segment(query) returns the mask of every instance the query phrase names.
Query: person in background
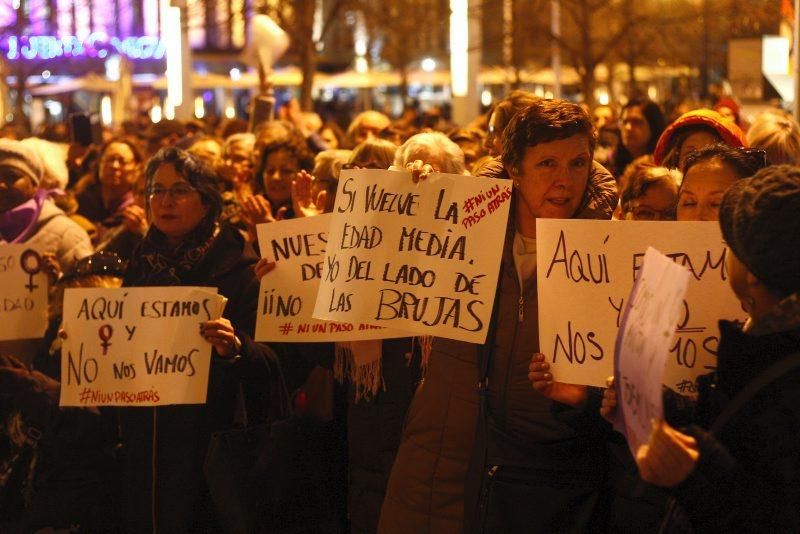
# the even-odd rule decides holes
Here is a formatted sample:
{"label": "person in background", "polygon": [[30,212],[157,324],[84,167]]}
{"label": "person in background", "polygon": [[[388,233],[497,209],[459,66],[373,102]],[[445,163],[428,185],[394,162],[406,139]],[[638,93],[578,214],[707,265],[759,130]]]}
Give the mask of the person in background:
{"label": "person in background", "polygon": [[[347,150],[326,150],[316,154],[314,168],[308,177],[311,181],[311,196],[314,200],[314,204],[322,212],[331,212],[334,206],[338,185],[339,174],[342,168],[348,161],[353,151]],[[295,205],[295,214],[302,207]]]}
{"label": "person in background", "polygon": [[718,143],[723,143],[735,148],[747,147],[747,141],[744,134],[738,126],[715,111],[704,109],[700,109],[685,113],[665,129],[658,141],[653,156],[654,164],[684,171],[684,165],[689,154],[706,146]]}
{"label": "person in background", "polygon": [[374,137],[378,137],[381,131],[391,124],[391,120],[385,114],[375,111],[364,111],[356,116],[352,121],[347,131],[348,148],[354,147],[368,139]]}
{"label": "person in background", "polygon": [[485,135],[480,129],[461,128],[450,133],[448,137],[459,146],[464,154],[466,168],[472,175],[475,163],[487,153],[484,148],[485,142]]}
{"label": "person in background", "polygon": [[345,145],[345,134],[337,123],[333,121],[328,121],[323,124],[319,132],[319,135],[323,142],[332,150],[339,149]]}
{"label": "person in background", "polygon": [[620,177],[631,162],[637,158],[647,154],[653,154],[657,143],[665,127],[665,120],[661,108],[653,101],[638,99],[631,99],[623,108],[620,122],[621,140],[612,156],[612,171],[615,177]]}
{"label": "person in background", "polygon": [[784,164],[795,165],[800,164],[800,125],[791,117],[779,112],[764,112],[757,117],[747,132],[747,141],[750,147],[765,150],[769,164],[774,165]]}
{"label": "person in background", "polygon": [[223,147],[224,141],[217,137],[205,134],[201,134],[191,138],[187,151],[195,155],[207,165],[213,169],[217,169],[222,164],[223,152]]}
{"label": "person in background", "polygon": [[427,132],[414,135],[396,150],[393,165],[393,169],[405,169],[415,161],[420,160],[431,166],[433,172],[437,172],[453,174],[466,174],[464,155],[459,146],[442,133],[438,132]]}
{"label": "person in background", "polygon": [[716,144],[697,150],[687,157],[683,179],[678,194],[677,221],[718,221],[720,203],[725,192],[737,181],[751,176],[766,165],[765,151],[759,150],[736,149],[723,144]]}
{"label": "person in background", "polygon": [[594,155],[595,160],[606,167],[610,167],[612,159],[612,155],[616,149],[620,141],[620,133],[615,109],[612,106],[602,105],[595,108],[593,115],[594,124],[597,131],[598,139],[598,145]]}
{"label": "person in background", "polygon": [[82,178],[75,187],[75,197],[78,203],[77,214],[84,217],[94,224],[97,230],[93,238],[96,247],[102,248],[117,232],[117,228],[138,225],[144,218],[144,211],[135,204],[134,191],[136,183],[142,170],[143,161],[141,153],[133,141],[121,138],[115,138],[101,147],[97,167],[93,173]]}
{"label": "person in background", "polygon": [[628,169],[620,195],[621,219],[626,220],[668,221],[675,219],[675,215],[678,191],[679,172],[647,163],[636,164],[635,161]]}
{"label": "person in background", "polygon": [[[663,421],[654,421],[648,444],[637,451],[636,460],[643,480],[670,490],[676,500],[662,527],[662,532],[796,532],[800,530],[800,443],[796,437],[800,421],[800,217],[800,168],[782,165],[765,168],[752,177],[740,179],[728,188],[721,201],[718,220],[728,248],[727,269],[730,285],[748,316],[744,325],[721,320],[717,369],[699,379],[699,400],[693,425],[678,429]],[[606,414],[616,409],[616,396],[608,389],[604,403]]]}
{"label": "person in background", "polygon": [[537,101],[539,98],[532,93],[519,90],[513,91],[493,108],[489,114],[487,132],[484,143],[484,147],[487,153],[494,157],[499,157],[503,150],[504,130],[515,114]]}

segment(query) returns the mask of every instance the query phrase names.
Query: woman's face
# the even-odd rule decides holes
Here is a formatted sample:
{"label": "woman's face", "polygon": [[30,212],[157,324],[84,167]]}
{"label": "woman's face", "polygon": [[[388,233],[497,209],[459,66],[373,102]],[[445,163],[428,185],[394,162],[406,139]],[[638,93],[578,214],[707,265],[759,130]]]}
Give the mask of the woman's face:
{"label": "woman's face", "polygon": [[679,153],[679,169],[683,169],[686,159],[692,152],[716,143],[720,141],[720,138],[716,135],[710,132],[704,131],[698,131],[688,136],[681,145]]}
{"label": "woman's face", "polygon": [[275,205],[287,204],[291,199],[291,185],[299,169],[299,164],[297,159],[288,151],[284,149],[280,149],[270,153],[267,157],[265,163],[264,173],[262,177],[266,197]]}
{"label": "woman's face", "polygon": [[719,208],[725,191],[740,177],[730,165],[717,160],[713,159],[700,162],[691,167],[684,177],[678,200],[677,221],[717,221],[719,217]]}
{"label": "woman's face", "polygon": [[6,166],[0,166],[0,213],[6,212],[31,199],[36,191],[36,188],[30,178],[17,169]]}
{"label": "woman's face", "polygon": [[622,117],[621,138],[623,144],[635,158],[646,153],[652,134],[649,124],[641,108],[637,106],[633,106],[623,111]]}
{"label": "woman's face", "polygon": [[631,220],[650,220],[654,221],[665,220],[673,220],[675,212],[676,193],[675,188],[663,184],[657,183],[647,188],[644,194],[631,202]]}
{"label": "woman's face", "polygon": [[130,146],[125,143],[112,143],[107,148],[102,156],[99,164],[100,168],[99,176],[101,185],[108,187],[115,187],[132,186],[135,181],[136,176],[135,172],[136,166],[136,161],[135,156]]}
{"label": "woman's face", "polygon": [[207,208],[203,203],[199,193],[177,170],[172,163],[165,163],[158,168],[154,175],[149,197],[152,216],[152,223],[171,240],[179,240],[195,229],[200,222],[207,214]]}
{"label": "woman's face", "polygon": [[517,216],[525,223],[535,223],[535,218],[570,218],[575,214],[584,195],[592,162],[589,139],[586,135],[579,134],[565,139],[542,143],[526,149],[518,174],[511,172],[517,192],[518,199]]}
{"label": "woman's face", "polygon": [[328,128],[323,128],[319,134],[322,139],[326,144],[329,149],[339,149],[339,144],[338,139],[332,129]]}

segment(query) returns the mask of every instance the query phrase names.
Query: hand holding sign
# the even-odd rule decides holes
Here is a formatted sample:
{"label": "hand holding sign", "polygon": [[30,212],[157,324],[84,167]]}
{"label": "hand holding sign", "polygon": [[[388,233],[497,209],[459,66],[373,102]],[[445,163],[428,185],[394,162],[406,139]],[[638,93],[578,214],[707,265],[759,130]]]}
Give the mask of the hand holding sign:
{"label": "hand holding sign", "polygon": [[640,475],[647,482],[664,487],[673,487],[683,482],[693,471],[699,458],[699,453],[696,440],[692,437],[678,431],[663,421],[652,421],[652,430],[647,444],[640,447],[635,456]]}

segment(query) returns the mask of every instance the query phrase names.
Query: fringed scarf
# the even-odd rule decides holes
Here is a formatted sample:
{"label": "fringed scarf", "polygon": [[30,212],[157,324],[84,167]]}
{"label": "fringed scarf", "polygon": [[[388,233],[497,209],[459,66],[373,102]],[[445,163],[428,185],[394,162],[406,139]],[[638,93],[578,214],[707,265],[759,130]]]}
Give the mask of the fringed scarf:
{"label": "fringed scarf", "polygon": [[[382,340],[369,340],[363,341],[338,342],[335,346],[334,373],[334,378],[342,384],[347,380],[353,385],[355,398],[355,402],[365,399],[373,398],[381,389],[385,389],[382,372]],[[414,345],[419,344],[422,357],[421,365],[423,378],[432,348],[433,336],[421,336],[412,338],[412,353],[416,350]],[[409,359],[409,366],[413,360]]]}

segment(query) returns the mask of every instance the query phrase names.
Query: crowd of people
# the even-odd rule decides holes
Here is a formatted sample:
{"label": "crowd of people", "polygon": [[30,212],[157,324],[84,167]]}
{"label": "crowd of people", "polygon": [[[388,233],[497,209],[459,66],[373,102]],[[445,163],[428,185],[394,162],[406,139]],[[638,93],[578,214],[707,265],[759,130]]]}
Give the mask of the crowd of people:
{"label": "crowd of people", "polygon": [[[6,127],[0,140],[0,244],[27,244],[43,252],[51,284],[49,327],[44,337],[0,342],[0,531],[157,532],[238,532],[207,464],[212,435],[243,425],[273,425],[273,439],[242,489],[247,503],[245,531],[359,533],[755,531],[800,531],[800,233],[800,126],[780,109],[763,112],[746,127],[733,100],[724,98],[712,109],[689,110],[668,123],[658,103],[633,98],[619,111],[607,105],[592,109],[515,90],[470,124],[458,129],[436,114],[393,120],[376,110],[357,114],[346,128],[288,105],[280,118],[253,126],[234,120],[213,128],[200,122],[163,121],[147,126],[126,124],[92,145],[67,144],[62,126],[32,138]],[[260,343],[253,340],[260,279],[269,275],[275,264],[259,258],[256,226],[332,211],[342,169],[390,169],[410,171],[412,181],[439,172],[511,181],[513,194],[488,338],[481,346],[439,337],[332,343]],[[649,443],[634,456],[610,424],[618,407],[613,379],[605,389],[559,383],[539,345],[536,258],[537,218],[670,221],[718,221],[728,248],[727,275],[748,319],[745,324],[722,321],[717,370],[699,378],[696,399],[665,390],[665,421],[654,421]],[[155,407],[59,408],[62,330],[61,300],[65,287],[212,286],[229,300],[222,318],[201,323],[201,335],[213,346],[206,404]]]}

